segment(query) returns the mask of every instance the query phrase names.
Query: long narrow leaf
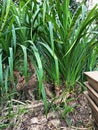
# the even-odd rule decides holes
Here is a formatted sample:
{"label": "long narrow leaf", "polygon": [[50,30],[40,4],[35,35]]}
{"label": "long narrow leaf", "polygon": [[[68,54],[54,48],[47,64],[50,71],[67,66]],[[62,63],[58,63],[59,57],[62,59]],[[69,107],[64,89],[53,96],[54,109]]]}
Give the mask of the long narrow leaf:
{"label": "long narrow leaf", "polygon": [[27,82],[27,50],[25,46],[21,45],[22,51],[23,49],[24,59],[24,73],[25,79]]}
{"label": "long narrow leaf", "polygon": [[8,86],[8,79],[9,67],[7,67],[5,73],[5,89],[6,93],[7,93],[9,89]]}
{"label": "long narrow leaf", "polygon": [[39,97],[42,92],[42,95],[44,102],[46,114],[47,114],[48,104],[47,103],[47,99],[44,86],[43,85],[43,69],[41,60],[38,50],[32,41],[29,40],[25,42],[29,42],[31,45],[31,49],[33,50],[35,58],[36,58],[38,68],[36,73],[37,73],[39,84]]}
{"label": "long narrow leaf", "polygon": [[12,82],[13,83],[14,83],[14,79],[13,70],[13,49],[11,48],[9,48],[10,55],[9,58],[9,64],[10,74],[10,78]]}
{"label": "long narrow leaf", "polygon": [[2,50],[0,48],[0,84],[2,87],[3,83],[3,75],[2,62]]}
{"label": "long narrow leaf", "polygon": [[6,9],[6,15],[5,13],[4,19],[2,23],[1,30],[1,32],[6,24],[7,18],[9,13],[11,0],[7,0]]}
{"label": "long narrow leaf", "polygon": [[41,42],[40,44],[44,46],[47,50],[47,52],[48,50],[50,54],[51,54],[54,59],[55,63],[55,67],[56,77],[56,84],[59,88],[59,82],[60,84],[59,79],[59,70],[58,59],[54,53],[49,46]]}

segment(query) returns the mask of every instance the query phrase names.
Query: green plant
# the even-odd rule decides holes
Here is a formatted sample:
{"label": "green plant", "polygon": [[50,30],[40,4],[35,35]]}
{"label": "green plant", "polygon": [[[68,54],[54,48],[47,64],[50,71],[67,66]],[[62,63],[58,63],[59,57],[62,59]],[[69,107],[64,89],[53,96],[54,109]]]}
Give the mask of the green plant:
{"label": "green plant", "polygon": [[[0,20],[1,25],[0,32],[0,47],[1,51],[0,56],[0,70],[1,68],[0,75],[0,82],[2,87],[0,89],[2,98],[5,94],[6,97],[5,92],[10,94],[11,89],[15,89],[16,84],[14,82],[14,76],[13,71],[16,69],[22,73],[25,77],[26,83],[28,80],[28,56],[30,53],[30,59],[34,61],[35,69],[38,78],[39,84],[39,98],[41,94],[42,94],[45,104],[45,108],[47,108],[47,104],[45,92],[43,84],[43,70],[41,61],[39,53],[37,50],[36,45],[36,40],[38,35],[39,28],[42,22],[41,19],[41,5],[35,1],[30,0],[28,1],[21,0],[18,4],[15,4],[10,0],[6,1],[4,1],[0,6],[1,16],[2,16]],[[35,60],[32,59],[34,58]],[[25,67],[20,67],[23,66]],[[10,85],[10,89],[9,87]]]}
{"label": "green plant", "polygon": [[[4,93],[7,92],[8,88],[7,84],[8,74],[8,63],[10,67],[10,74],[13,82],[13,76],[11,71],[13,67],[13,53],[11,45],[12,47],[12,27],[14,20],[14,18],[12,18],[12,14],[10,10],[10,8],[11,0],[7,0],[9,1],[5,1],[1,4],[0,9],[1,16],[0,21],[0,26],[1,24],[0,31],[0,51],[1,49],[0,58],[0,83],[1,89],[0,87],[1,92],[1,96],[3,96]],[[5,75],[6,73],[6,77]]]}
{"label": "green plant", "polygon": [[[60,2],[59,0],[55,1],[51,1],[51,0],[49,2],[47,1],[45,6],[47,7],[44,24],[44,28],[41,39],[43,43],[50,47],[52,52],[57,56],[59,63],[59,67],[60,73],[62,77],[63,81],[65,81],[67,89],[68,88],[69,89],[75,85],[77,81],[81,78],[81,75],[84,70],[88,70],[87,65],[87,63],[91,55],[91,53],[88,53],[94,50],[98,44],[98,42],[96,39],[97,35],[95,34],[94,33],[94,29],[98,26],[96,25],[91,28],[91,27],[95,20],[98,16],[97,9],[97,5],[90,11],[88,12],[85,6],[83,5],[80,6],[74,14],[75,15],[72,15],[69,9],[69,0]],[[51,35],[50,35],[50,30],[54,30],[51,33]],[[48,26],[49,24],[50,22],[52,26]],[[49,60],[52,64],[52,59],[51,61]]]}
{"label": "green plant", "polygon": [[[33,65],[34,63],[35,71],[36,73],[38,78],[39,88],[38,87],[39,92],[38,94],[40,99],[42,94],[42,96],[45,104],[46,115],[47,113],[47,108],[48,106],[45,92],[43,84],[43,73],[44,75],[41,59],[38,50],[36,46],[36,41],[39,29],[39,27],[41,23],[40,19],[41,15],[40,7],[41,5],[35,1],[30,0],[25,2],[26,1],[20,1],[19,4],[15,5],[11,0],[9,0],[9,4],[4,1],[5,10],[5,15],[1,17],[3,18],[4,20],[6,15],[6,21],[4,22],[9,22],[8,25],[3,23],[3,19],[1,22],[3,24],[1,30],[4,30],[2,31],[0,39],[2,44],[1,49],[2,49],[0,57],[0,70],[1,68],[0,75],[0,83],[2,83],[1,94],[3,98],[4,95],[6,91],[6,95],[5,95],[6,97],[8,92],[9,94],[11,90],[10,91],[11,88],[9,88],[10,85],[8,81],[12,84],[12,90],[13,89],[15,89],[13,87],[17,85],[14,82],[14,77],[13,73],[14,69],[16,69],[20,71],[25,77],[26,82],[28,82],[28,59],[27,57],[29,56],[32,62]],[[4,51],[6,51],[5,58],[4,55]],[[5,40],[5,36],[7,41],[7,39],[8,39],[7,43]],[[3,48],[3,42],[5,46]],[[5,9],[8,8],[9,10]],[[2,28],[5,28],[5,30],[3,29]],[[2,8],[4,8],[3,5]],[[5,68],[2,67],[6,66],[5,67]],[[23,66],[25,67],[20,67]],[[3,72],[4,69],[4,74]],[[10,16],[10,20],[9,18]],[[7,45],[8,43],[8,47]],[[30,57],[29,55],[30,53]],[[18,69],[17,67],[18,65]]]}
{"label": "green plant", "polygon": [[2,106],[0,109],[0,116],[1,114],[0,119],[0,128],[1,130],[6,129],[10,128],[8,127],[14,128],[18,127],[18,126],[21,120],[20,117],[21,114],[21,118],[24,114],[28,113],[28,108],[25,107],[28,105],[28,104],[21,102],[17,100],[14,100],[12,97],[12,95],[9,95],[9,99],[11,100],[6,99],[9,101],[7,102],[6,103],[5,109],[2,109]]}

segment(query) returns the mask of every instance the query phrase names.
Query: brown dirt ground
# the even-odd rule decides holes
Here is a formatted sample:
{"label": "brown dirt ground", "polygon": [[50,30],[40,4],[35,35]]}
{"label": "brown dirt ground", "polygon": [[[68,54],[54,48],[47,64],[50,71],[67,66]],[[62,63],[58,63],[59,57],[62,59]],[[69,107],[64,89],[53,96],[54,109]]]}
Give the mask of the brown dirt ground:
{"label": "brown dirt ground", "polygon": [[[13,99],[13,104],[19,104],[17,105],[13,105],[13,109],[11,111],[12,115],[15,113],[19,113],[14,116],[14,119],[8,120],[7,115],[7,105],[6,107],[2,109],[2,114],[1,112],[2,117],[7,117],[3,119],[0,118],[0,124],[9,124],[7,128],[3,130],[92,130],[93,128],[93,122],[91,114],[91,110],[85,97],[84,94],[81,94],[77,95],[76,93],[72,93],[67,95],[67,104],[62,107],[63,105],[61,104],[56,104],[51,107],[50,108],[46,117],[44,109],[44,105],[42,101],[34,100],[36,101],[28,101],[24,103]],[[64,104],[64,102],[62,103]],[[72,112],[69,112],[70,111]],[[13,124],[15,125],[12,125]]]}

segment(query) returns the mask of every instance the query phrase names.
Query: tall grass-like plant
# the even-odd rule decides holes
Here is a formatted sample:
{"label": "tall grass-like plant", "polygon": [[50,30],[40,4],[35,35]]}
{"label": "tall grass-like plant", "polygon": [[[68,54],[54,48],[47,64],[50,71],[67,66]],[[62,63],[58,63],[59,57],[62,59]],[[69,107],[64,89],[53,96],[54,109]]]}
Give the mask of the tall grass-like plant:
{"label": "tall grass-like plant", "polygon": [[[36,40],[38,35],[39,28],[42,22],[41,19],[41,7],[40,3],[37,3],[36,0],[27,0],[29,1],[22,0],[17,4],[10,0],[6,1],[4,0],[4,2],[0,6],[1,16],[2,16],[0,20],[1,25],[0,32],[0,47],[1,51],[0,56],[0,84],[3,86],[0,89],[2,97],[3,97],[4,94],[6,97],[8,92],[10,95],[10,86],[14,89],[13,86],[14,86],[16,86],[14,82],[14,78],[13,71],[16,69],[22,73],[25,77],[26,82],[28,82],[28,77],[27,73],[28,69],[28,60],[27,58],[30,53],[30,58],[33,62],[35,65],[35,70],[38,78],[39,86],[39,99],[41,94],[42,95],[45,105],[45,109],[47,113],[47,101],[45,92],[43,84],[43,69],[41,59],[39,53],[35,44],[36,44]],[[10,81],[12,85],[12,86],[11,86],[8,81]],[[23,65],[24,65],[24,67],[20,67]],[[35,62],[33,59],[34,56]],[[3,72],[4,70],[4,74]]]}
{"label": "tall grass-like plant", "polygon": [[[44,57],[44,59],[43,59],[45,63],[44,62],[45,67],[44,65],[46,71],[46,75],[48,75],[51,82],[52,81],[55,85],[57,87],[61,86],[60,85],[59,76],[59,65],[57,56],[55,55],[54,48],[54,40],[53,36],[54,38],[53,33],[53,26],[51,22],[48,23],[49,29],[49,34],[50,38],[49,36],[50,44],[50,46],[46,44],[43,44],[46,42],[42,43],[44,42],[40,42],[41,48],[42,46],[42,52],[43,50],[42,54]],[[43,54],[44,52],[44,56]]]}
{"label": "tall grass-like plant", "polygon": [[[39,20],[37,19],[39,12],[39,5],[37,5],[37,3],[31,0],[27,1],[28,2],[22,1],[18,4],[20,5],[16,5],[11,1],[13,0],[7,0],[9,1],[4,0],[0,5],[0,12],[1,16],[0,21],[0,52],[1,50],[0,55],[0,83],[2,87],[1,91],[3,92],[2,88],[4,91],[9,90],[7,88],[7,79],[10,79],[13,84],[14,82],[13,70],[17,67],[14,65],[17,65],[21,56],[21,58],[22,62],[24,60],[24,74],[26,78],[27,76],[27,63],[26,48],[28,47],[27,43],[25,43],[26,40],[30,40],[33,39],[33,42],[36,38],[36,35],[38,27],[40,24],[40,19],[38,23],[37,21]],[[5,75],[7,74],[8,76]],[[6,86],[5,88],[4,85]],[[32,13],[33,11],[33,15]],[[4,74],[3,72],[4,70]],[[4,89],[6,88],[6,90]],[[23,57],[24,55],[24,58]],[[10,78],[7,78],[8,77]]]}
{"label": "tall grass-like plant", "polygon": [[18,37],[17,36],[18,43],[24,44],[28,44],[24,42],[24,41],[28,40],[33,39],[33,42],[36,38],[37,32],[38,31],[38,27],[39,27],[41,23],[40,18],[40,4],[37,4],[37,2],[30,0],[26,1],[20,1],[19,5],[18,7],[13,4],[12,9],[16,22],[15,20],[15,24],[16,28],[15,26],[16,33]]}
{"label": "tall grass-like plant", "polygon": [[[90,52],[92,52],[97,45],[98,47],[98,42],[96,38],[97,36],[98,35],[94,34],[94,29],[98,27],[97,25],[96,25],[91,28],[95,20],[98,16],[97,9],[98,9],[97,5],[91,10],[88,12],[85,6],[83,5],[80,6],[74,14],[73,16],[69,8],[69,0],[65,1],[66,0],[58,1],[60,0],[55,1],[51,1],[51,0],[46,2],[47,9],[46,12],[44,26],[44,30],[42,34],[42,42],[48,45],[51,49],[56,55],[58,59],[60,67],[60,73],[63,77],[63,79],[65,82],[68,89],[75,85],[75,84],[81,77],[81,75],[84,70],[88,70],[87,65],[87,63],[91,54]],[[53,26],[51,29],[53,28],[53,33],[54,34],[50,33],[54,36],[50,37],[54,40],[53,41],[49,38],[50,32],[50,26],[48,26],[48,21],[49,23],[51,22]]]}
{"label": "tall grass-like plant", "polygon": [[13,71],[13,53],[12,49],[13,50],[11,46],[12,45],[11,42],[12,44],[11,38],[12,40],[12,27],[14,20],[14,18],[12,18],[12,13],[10,11],[11,0],[7,0],[9,1],[3,1],[0,6],[0,15],[1,13],[0,22],[0,47],[1,52],[0,55],[0,67],[1,65],[0,69],[1,77],[0,75],[1,79],[0,77],[1,81],[0,85],[1,89],[0,87],[1,92],[1,96],[3,96],[3,94],[7,91],[7,87],[9,86],[4,87],[6,83],[3,82],[6,82],[7,76],[5,76],[5,71],[7,66],[9,65],[10,69],[10,75],[12,79],[13,82],[13,73],[12,75]]}
{"label": "tall grass-like plant", "polygon": [[31,53],[32,57],[30,57],[32,62],[33,62],[35,69],[35,71],[37,75],[39,83],[39,90],[38,88],[39,92],[38,95],[40,100],[41,95],[42,95],[45,107],[45,111],[47,115],[47,113],[48,107],[46,95],[45,90],[43,83],[44,70],[43,69],[41,58],[38,50],[36,46],[33,42],[32,40],[27,40],[29,41],[25,41],[28,42],[30,44],[30,48],[27,48],[29,53]]}

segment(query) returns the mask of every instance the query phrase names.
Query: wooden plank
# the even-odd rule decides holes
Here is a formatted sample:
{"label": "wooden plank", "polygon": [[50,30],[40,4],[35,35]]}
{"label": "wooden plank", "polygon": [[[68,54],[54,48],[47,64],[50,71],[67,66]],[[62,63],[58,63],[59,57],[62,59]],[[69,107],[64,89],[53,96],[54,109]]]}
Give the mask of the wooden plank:
{"label": "wooden plank", "polygon": [[87,83],[89,82],[84,82],[85,86],[87,87],[88,93],[90,97],[96,104],[98,107],[98,93]]}
{"label": "wooden plank", "polygon": [[90,72],[84,72],[85,76],[86,75],[88,82],[92,88],[96,90],[97,94],[98,92],[98,71],[94,71]]}
{"label": "wooden plank", "polygon": [[98,82],[98,71],[91,71],[89,72],[84,72],[85,75],[91,78],[97,82]]}
{"label": "wooden plank", "polygon": [[92,116],[93,114],[97,127],[98,125],[98,107],[97,106],[93,101],[88,95],[88,92],[87,91],[85,92],[84,93],[87,99],[92,110]]}

